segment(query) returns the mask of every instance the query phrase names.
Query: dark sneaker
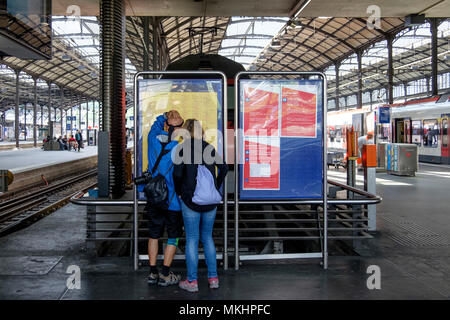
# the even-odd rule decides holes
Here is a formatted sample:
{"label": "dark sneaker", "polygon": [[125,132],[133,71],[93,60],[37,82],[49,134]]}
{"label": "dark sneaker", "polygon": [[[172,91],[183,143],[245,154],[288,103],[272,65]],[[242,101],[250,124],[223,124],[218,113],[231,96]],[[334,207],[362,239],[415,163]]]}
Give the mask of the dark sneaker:
{"label": "dark sneaker", "polygon": [[157,273],[150,273],[148,277],[148,284],[156,284],[158,281],[159,277]]}
{"label": "dark sneaker", "polygon": [[209,286],[211,289],[215,289],[219,288],[219,281],[217,277],[213,277],[215,278],[208,278]]}
{"label": "dark sneaker", "polygon": [[182,276],[176,275],[171,271],[170,271],[168,276],[167,277],[159,273],[158,285],[161,286],[166,286],[178,284]]}
{"label": "dark sneaker", "polygon": [[179,287],[182,289],[186,290],[190,292],[198,292],[198,285],[197,281],[195,281],[189,282],[186,278],[186,280],[179,282]]}

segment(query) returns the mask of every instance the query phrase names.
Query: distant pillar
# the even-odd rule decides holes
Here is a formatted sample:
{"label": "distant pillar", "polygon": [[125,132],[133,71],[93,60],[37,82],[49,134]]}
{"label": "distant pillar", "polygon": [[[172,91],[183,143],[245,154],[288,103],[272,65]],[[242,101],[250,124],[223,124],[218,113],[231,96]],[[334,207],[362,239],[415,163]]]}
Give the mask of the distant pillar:
{"label": "distant pillar", "polygon": [[37,78],[34,78],[34,96],[33,115],[33,146],[36,147],[37,147]]}
{"label": "distant pillar", "polygon": [[15,134],[16,148],[19,148],[19,140],[20,130],[19,132],[20,126],[20,122],[19,115],[20,117],[19,106],[19,80],[20,70],[17,70],[15,71],[16,75],[16,96],[15,115]]}
{"label": "distant pillar", "polygon": [[73,129],[73,107],[71,107],[70,110],[71,115],[70,128],[71,128],[70,130],[70,134],[72,137]]}
{"label": "distant pillar", "polygon": [[336,106],[336,110],[338,110],[340,109],[339,104],[339,94],[340,80],[339,71],[341,63],[340,62],[336,62],[335,65],[335,92]]}
{"label": "distant pillar", "polygon": [[95,118],[96,120],[95,105],[95,100],[93,100],[93,109],[92,107],[93,113],[93,129],[95,129],[95,120],[96,122]]}
{"label": "distant pillar", "polygon": [[357,54],[358,74],[358,83],[357,102],[357,109],[361,109],[362,107],[362,56],[363,52],[362,51],[358,51]]}
{"label": "distant pillar", "polygon": [[[153,70],[158,70],[161,65],[161,61],[159,61],[159,67],[158,64],[158,37],[159,39],[158,30],[158,19],[157,17],[153,17],[152,26],[153,39],[152,43],[153,57]],[[159,56],[161,56],[160,53]]]}
{"label": "distant pillar", "polygon": [[431,94],[434,96],[438,95],[438,33],[438,18],[430,18],[431,40]]}
{"label": "distant pillar", "polygon": [[146,16],[144,16],[143,18],[142,16],[143,32],[143,40],[144,44],[143,53],[143,70],[146,71],[150,70],[149,63],[150,36],[149,23],[150,25],[150,17]]}
{"label": "distant pillar", "polygon": [[394,99],[393,98],[393,47],[393,36],[388,36],[386,40],[387,40],[388,58],[388,83],[387,90],[388,104],[393,104]]}
{"label": "distant pillar", "polygon": [[61,105],[60,111],[60,115],[61,131],[61,136],[65,135],[64,134],[64,130],[65,132],[64,128],[63,117],[63,106]]}
{"label": "distant pillar", "polygon": [[87,100],[86,105],[86,135],[88,135],[89,123],[89,100]]}
{"label": "distant pillar", "polygon": [[78,127],[78,131],[79,129],[81,133],[81,113],[82,115],[81,108],[81,98],[82,97],[78,96],[78,112],[79,110],[78,114],[79,116]]}
{"label": "distant pillar", "polygon": [[404,91],[404,99],[406,103],[407,100],[407,93],[408,83],[406,82],[403,83]]}
{"label": "distant pillar", "polygon": [[24,111],[24,139],[26,142],[27,136],[27,103],[24,103],[24,109],[23,107]]}
{"label": "distant pillar", "polygon": [[48,82],[48,107],[47,105],[48,111],[48,136],[49,134],[52,139],[53,135],[53,131],[51,127],[51,107],[52,109],[51,103],[52,105],[51,96],[51,82]]}
{"label": "distant pillar", "polygon": [[64,90],[61,86],[60,90],[61,90],[61,104],[60,114],[61,130],[61,134],[63,137],[65,130],[63,126],[64,125],[63,118],[63,114],[64,98]]}

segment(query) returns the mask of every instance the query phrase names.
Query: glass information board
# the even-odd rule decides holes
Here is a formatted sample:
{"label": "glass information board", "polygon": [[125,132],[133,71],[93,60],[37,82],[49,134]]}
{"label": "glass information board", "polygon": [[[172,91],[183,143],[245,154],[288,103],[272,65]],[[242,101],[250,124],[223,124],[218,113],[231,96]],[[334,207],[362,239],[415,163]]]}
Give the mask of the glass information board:
{"label": "glass information board", "polygon": [[[152,125],[156,120],[157,117],[171,110],[177,110],[184,120],[189,119],[196,119],[200,121],[205,134],[205,141],[213,145],[223,158],[223,80],[214,79],[139,79],[137,91],[138,93],[137,105],[138,109],[136,122],[137,132],[137,168],[136,176],[141,176],[144,171],[148,170],[148,136]],[[143,192],[144,185],[138,185],[138,198],[145,201],[145,196]]]}
{"label": "glass information board", "polygon": [[323,80],[250,80],[244,79],[239,81],[239,124],[238,128],[239,158],[239,199],[318,199],[323,197],[323,98]]}

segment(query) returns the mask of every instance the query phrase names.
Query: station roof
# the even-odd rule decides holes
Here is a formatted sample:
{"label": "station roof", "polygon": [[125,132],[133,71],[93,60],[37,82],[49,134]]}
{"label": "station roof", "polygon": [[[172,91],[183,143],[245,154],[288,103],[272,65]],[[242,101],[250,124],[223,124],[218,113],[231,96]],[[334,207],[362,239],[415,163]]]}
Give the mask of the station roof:
{"label": "station roof", "polygon": [[[394,85],[402,85],[415,80],[421,79],[431,74],[431,35],[428,23],[412,29],[405,29],[398,33],[393,40],[393,55]],[[382,41],[374,44],[365,51],[362,57],[362,78],[364,91],[379,89],[387,87],[387,74],[388,66],[386,41]],[[347,65],[341,66],[340,85],[339,92],[341,96],[355,94],[358,90],[358,82],[359,76],[357,68],[357,62],[355,54],[345,61]],[[439,73],[450,72],[450,21],[447,19],[438,26],[438,69]],[[329,97],[332,97],[335,89],[335,71],[332,67],[327,76]]]}
{"label": "station roof", "polygon": [[[229,16],[270,16],[291,17],[300,7],[305,6],[301,13],[301,17],[316,17],[320,16],[341,17],[368,17],[367,10],[369,6],[376,5],[381,9],[380,13],[381,17],[404,17],[413,13],[423,13],[428,17],[450,17],[450,7],[447,0],[355,0],[279,0],[275,1],[271,0],[190,0],[126,0],[125,5],[127,16],[216,16],[220,17]],[[77,0],[76,2],[81,16],[99,16],[99,0]],[[52,7],[53,15],[65,15],[70,13],[74,4],[74,0],[52,0]]]}
{"label": "station roof", "polygon": [[[180,1],[172,0],[165,1],[168,7],[163,10],[173,9],[171,17],[156,17],[156,24],[149,23],[149,47],[145,50],[144,31],[143,27],[145,10],[138,7],[145,2],[138,0],[128,0],[127,10],[132,10],[133,15],[126,18],[126,72],[127,90],[131,93],[133,73],[144,69],[144,50],[148,51],[150,70],[153,66],[152,33],[153,24],[158,27],[158,44],[163,53],[162,66],[191,54],[202,52],[206,54],[221,54],[243,64],[247,69],[254,70],[292,71],[331,70],[334,64],[342,62],[354,65],[355,51],[373,52],[372,48],[378,48],[379,61],[368,66],[363,64],[363,72],[368,72],[371,78],[364,82],[364,89],[384,86],[385,82],[380,75],[386,70],[387,60],[382,45],[387,36],[405,35],[404,15],[416,12],[423,12],[428,16],[442,6],[442,1],[408,0],[408,6],[401,8],[400,1],[374,1],[382,7],[381,15],[391,12],[394,16],[381,18],[380,28],[369,28],[367,21],[367,5],[362,13],[361,3],[370,4],[365,0],[350,8],[350,0],[339,1],[340,5],[348,11],[339,11],[335,1],[277,1],[277,6],[284,6],[283,12],[277,17],[271,17],[259,10],[269,6],[269,1],[248,1],[246,5],[254,9],[252,15],[259,13],[260,17],[232,16],[198,16],[201,12],[206,13],[225,5],[223,2],[195,1],[186,6],[204,5],[197,16],[177,15],[175,5],[183,6]],[[0,63],[15,69],[20,69],[29,75],[24,86],[26,92],[20,92],[21,105],[24,101],[32,102],[30,86],[33,76],[51,82],[64,90],[64,96],[80,95],[86,98],[99,99],[99,28],[96,16],[86,17],[55,16],[53,20],[54,32],[53,47],[53,59],[29,61],[11,57],[4,58]],[[409,66],[420,60],[424,68],[430,56],[429,43],[422,46],[405,47],[400,59],[395,60],[395,82],[405,82],[413,80],[423,74],[423,70],[407,70]],[[15,102],[15,81],[11,81],[11,74],[0,72],[0,82],[6,83],[0,109],[5,109]],[[357,92],[357,86],[352,86],[359,76],[355,67],[341,78],[341,95]],[[314,18],[305,17],[317,13],[318,8],[326,3],[334,9],[328,13],[338,15],[349,12],[346,18],[321,16]],[[96,13],[98,1],[83,0],[78,2],[82,13]],[[439,54],[446,54],[445,46],[448,41],[448,32],[444,37],[439,39]],[[155,4],[153,15],[158,15],[162,1],[145,1],[147,8]],[[53,12],[57,14],[68,14],[57,8],[66,2],[53,0]],[[309,3],[295,19],[286,18],[307,2]],[[448,64],[442,55],[439,70],[448,70]],[[226,2],[230,8],[239,8],[238,1],[231,0]],[[333,77],[328,71],[330,93],[334,90]],[[48,101],[46,90],[40,90],[42,94],[37,101]],[[74,19],[76,27],[64,25]],[[280,42],[276,47],[273,40]],[[444,7],[441,14],[447,14]],[[130,103],[131,94],[126,97]],[[352,13],[361,17],[351,17]],[[274,10],[271,15],[279,12]]]}

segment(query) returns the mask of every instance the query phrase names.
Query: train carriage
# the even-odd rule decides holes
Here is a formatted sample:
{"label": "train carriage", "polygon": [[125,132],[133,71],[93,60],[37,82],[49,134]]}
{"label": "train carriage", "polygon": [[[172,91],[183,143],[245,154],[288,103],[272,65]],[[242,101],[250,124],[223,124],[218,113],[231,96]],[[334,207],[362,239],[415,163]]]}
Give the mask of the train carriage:
{"label": "train carriage", "polygon": [[[328,148],[345,149],[345,136],[344,132],[346,127],[354,126],[354,115],[361,114],[364,121],[365,132],[370,131],[374,128],[377,143],[382,142],[405,143],[415,143],[418,147],[419,157],[419,161],[440,164],[450,164],[449,140],[450,140],[448,125],[450,114],[450,100],[447,96],[435,97],[410,101],[401,104],[385,105],[383,107],[390,107],[390,123],[387,124],[377,123],[377,117],[366,108],[343,111],[328,112]],[[374,108],[377,114],[378,108]]]}
{"label": "train carriage", "polygon": [[450,114],[450,101],[445,101],[441,102],[436,98],[417,101],[403,105],[391,105],[391,121],[390,125],[392,129],[391,142],[402,143],[413,143],[418,145],[419,151],[419,161],[435,163],[450,164],[448,123]]}

